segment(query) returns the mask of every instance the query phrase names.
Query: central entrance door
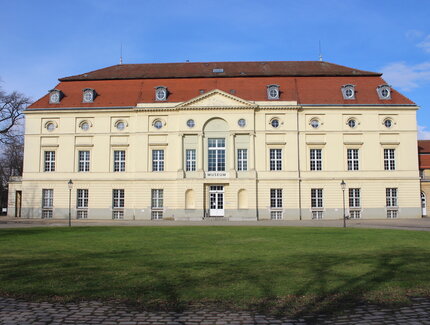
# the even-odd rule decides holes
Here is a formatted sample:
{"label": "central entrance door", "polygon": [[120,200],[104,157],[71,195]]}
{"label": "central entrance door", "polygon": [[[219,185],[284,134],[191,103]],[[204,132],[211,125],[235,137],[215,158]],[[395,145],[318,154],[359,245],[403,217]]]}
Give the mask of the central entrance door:
{"label": "central entrance door", "polygon": [[212,217],[223,217],[224,215],[224,186],[220,186],[216,185],[217,186],[210,186],[209,193],[210,204],[210,208],[209,215]]}

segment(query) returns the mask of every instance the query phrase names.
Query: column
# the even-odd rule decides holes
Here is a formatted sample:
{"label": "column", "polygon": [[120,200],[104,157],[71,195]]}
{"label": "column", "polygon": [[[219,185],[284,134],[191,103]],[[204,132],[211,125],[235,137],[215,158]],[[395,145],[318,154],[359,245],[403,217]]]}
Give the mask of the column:
{"label": "column", "polygon": [[249,170],[255,170],[255,133],[250,133],[249,136],[249,154],[248,158]]}
{"label": "column", "polygon": [[230,177],[235,177],[235,169],[236,171],[235,164],[235,135],[234,133],[230,133],[229,137],[228,150],[228,161],[230,173]]}

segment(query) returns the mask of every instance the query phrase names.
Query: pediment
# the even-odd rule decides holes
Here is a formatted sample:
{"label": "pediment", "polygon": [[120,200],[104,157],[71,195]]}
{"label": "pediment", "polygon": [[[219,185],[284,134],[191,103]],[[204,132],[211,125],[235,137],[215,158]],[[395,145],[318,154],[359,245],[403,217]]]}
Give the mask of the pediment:
{"label": "pediment", "polygon": [[201,95],[181,104],[176,107],[179,108],[252,108],[257,106],[253,103],[249,102],[238,97],[217,89]]}

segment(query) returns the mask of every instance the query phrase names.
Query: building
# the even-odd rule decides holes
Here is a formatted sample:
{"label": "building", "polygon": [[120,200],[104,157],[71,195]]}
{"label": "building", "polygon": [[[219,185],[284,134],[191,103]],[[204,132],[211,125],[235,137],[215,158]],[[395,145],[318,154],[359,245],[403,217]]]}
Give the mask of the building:
{"label": "building", "polygon": [[419,140],[418,143],[419,165],[420,174],[421,182],[421,192],[420,194],[421,200],[422,216],[430,216],[430,211],[428,210],[427,199],[430,195],[430,140]]}
{"label": "building", "polygon": [[[205,218],[222,218],[230,220],[299,219],[338,219],[343,217],[343,194],[345,194],[346,214],[353,218],[421,218],[420,197],[420,182],[417,159],[409,159],[417,156],[416,104],[389,86],[378,73],[364,71],[321,61],[303,62],[219,62],[197,63],[129,64],[117,65],[79,75],[59,79],[60,83],[26,110],[25,157],[23,178],[10,181],[9,214],[30,218],[68,218],[70,197],[72,218],[144,220],[149,219],[201,220]],[[347,185],[344,193],[340,185],[343,179]],[[68,181],[73,183],[69,192]]]}

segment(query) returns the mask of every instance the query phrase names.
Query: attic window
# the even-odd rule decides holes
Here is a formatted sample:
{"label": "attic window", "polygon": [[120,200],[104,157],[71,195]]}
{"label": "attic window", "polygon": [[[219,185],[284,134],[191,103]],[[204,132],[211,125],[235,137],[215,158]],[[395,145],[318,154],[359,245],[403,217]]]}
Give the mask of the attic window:
{"label": "attic window", "polygon": [[344,99],[355,99],[355,85],[348,84],[343,86],[342,86],[341,90]]}
{"label": "attic window", "polygon": [[95,93],[94,89],[88,88],[84,89],[83,90],[83,102],[86,103],[91,103],[93,102],[95,97]]}
{"label": "attic window", "polygon": [[158,101],[165,101],[167,98],[167,88],[163,86],[159,86],[155,88],[155,99]]}
{"label": "attic window", "polygon": [[391,99],[391,86],[387,85],[381,85],[376,88],[379,97],[379,99]]}
{"label": "attic window", "polygon": [[214,68],[213,71],[213,73],[223,73],[224,71],[224,69],[222,68]]}
{"label": "attic window", "polygon": [[279,99],[279,85],[268,85],[267,88],[267,98],[270,100]]}
{"label": "attic window", "polygon": [[54,104],[56,104],[60,102],[62,98],[62,93],[61,91],[56,89],[53,89],[49,91],[50,95],[49,96],[49,103]]}

